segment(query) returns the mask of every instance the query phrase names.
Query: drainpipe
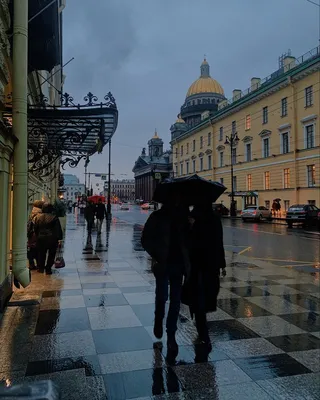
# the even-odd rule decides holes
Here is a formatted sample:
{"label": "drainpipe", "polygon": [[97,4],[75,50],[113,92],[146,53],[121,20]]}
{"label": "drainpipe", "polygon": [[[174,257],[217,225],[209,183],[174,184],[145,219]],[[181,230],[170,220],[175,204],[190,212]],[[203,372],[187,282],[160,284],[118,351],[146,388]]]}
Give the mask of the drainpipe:
{"label": "drainpipe", "polygon": [[299,188],[298,190],[299,184],[298,174],[297,155],[298,140],[297,125],[297,101],[295,88],[291,78],[290,76],[288,79],[291,87],[291,93],[293,101],[293,105],[292,110],[293,108],[292,129],[293,136],[294,156],[294,179],[295,199],[295,203],[299,205]]}
{"label": "drainpipe", "polygon": [[28,0],[14,0],[13,41],[13,86],[12,127],[13,133],[18,139],[14,151],[14,168],[13,191],[13,215],[12,238],[12,260],[13,258],[12,270],[15,277],[23,287],[27,287],[30,283],[30,274],[27,265],[27,243],[28,197],[28,173],[27,150],[28,133],[27,128],[27,82],[28,50]]}

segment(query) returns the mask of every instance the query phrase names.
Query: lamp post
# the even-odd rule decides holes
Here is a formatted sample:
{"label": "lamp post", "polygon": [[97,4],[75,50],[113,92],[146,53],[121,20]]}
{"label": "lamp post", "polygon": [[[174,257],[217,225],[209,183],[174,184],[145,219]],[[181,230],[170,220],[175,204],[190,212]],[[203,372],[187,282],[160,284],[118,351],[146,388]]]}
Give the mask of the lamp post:
{"label": "lamp post", "polygon": [[234,173],[233,166],[234,162],[233,151],[234,146],[239,142],[239,138],[237,132],[233,132],[230,136],[226,136],[226,138],[225,145],[229,145],[231,150],[231,197],[230,212],[230,216],[232,217],[236,217],[236,210],[234,196]]}
{"label": "lamp post", "polygon": [[109,153],[108,172],[108,189],[107,206],[107,213],[110,220],[111,216],[111,139],[109,139]]}

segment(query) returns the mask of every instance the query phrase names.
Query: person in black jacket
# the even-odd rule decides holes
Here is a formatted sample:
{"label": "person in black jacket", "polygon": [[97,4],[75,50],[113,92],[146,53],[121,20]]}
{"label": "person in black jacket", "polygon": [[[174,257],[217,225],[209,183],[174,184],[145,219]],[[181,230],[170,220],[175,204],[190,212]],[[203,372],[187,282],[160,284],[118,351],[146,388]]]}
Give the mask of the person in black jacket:
{"label": "person in black jacket", "polygon": [[191,264],[191,269],[190,278],[184,285],[182,295],[182,303],[189,305],[190,309],[191,315],[195,314],[196,325],[200,341],[207,345],[210,352],[211,346],[207,325],[206,313],[216,311],[217,305],[217,298],[220,287],[220,272],[224,277],[226,265],[224,248],[223,243],[223,231],[220,216],[213,211],[211,203],[204,203],[203,205],[194,207],[190,217],[191,228],[189,238],[189,249]]}
{"label": "person in black jacket", "polygon": [[161,209],[152,213],[146,223],[143,230],[142,237],[142,246],[153,259],[153,270],[156,279],[155,308],[154,335],[160,340],[163,335],[163,321],[165,313],[165,304],[168,299],[168,285],[170,282],[170,303],[166,326],[168,341],[168,356],[175,358],[178,353],[178,346],[175,339],[175,335],[177,328],[177,323],[180,309],[181,293],[183,276],[188,276],[190,268],[188,251],[187,249],[188,217],[189,209],[180,205],[171,205],[163,205]]}
{"label": "person in black jacket", "polygon": [[54,207],[49,203],[44,203],[42,207],[42,213],[36,215],[33,221],[34,223],[34,231],[37,239],[38,259],[39,264],[38,267],[38,272],[42,272],[46,271],[46,274],[51,275],[52,273],[52,267],[54,263],[59,241],[63,239],[63,234],[60,223],[59,218],[53,215]]}
{"label": "person in black jacket", "polygon": [[103,221],[106,216],[107,218],[107,214],[105,206],[100,198],[98,201],[98,203],[96,206],[96,212],[97,224],[97,228],[98,234],[101,234],[101,230]]}
{"label": "person in black jacket", "polygon": [[94,223],[95,209],[95,208],[92,202],[88,201],[84,210],[84,216],[87,222],[87,227],[88,235],[91,235]]}

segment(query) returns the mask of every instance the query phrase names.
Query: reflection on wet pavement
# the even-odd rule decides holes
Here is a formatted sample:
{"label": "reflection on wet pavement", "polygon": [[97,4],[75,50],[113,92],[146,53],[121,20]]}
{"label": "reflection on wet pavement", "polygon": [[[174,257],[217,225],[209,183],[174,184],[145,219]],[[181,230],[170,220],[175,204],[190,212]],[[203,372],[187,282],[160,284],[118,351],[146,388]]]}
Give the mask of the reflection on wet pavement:
{"label": "reflection on wet pavement", "polygon": [[[235,249],[245,245],[235,236],[235,242],[226,247],[228,264],[228,275],[222,279],[217,312],[208,315],[210,338],[214,349],[210,354],[198,343],[196,330],[187,308],[182,306],[178,326],[177,340],[180,355],[174,360],[166,360],[166,338],[159,344],[153,335],[154,301],[154,278],[151,271],[149,258],[142,249],[140,241],[143,221],[133,219],[130,223],[114,218],[109,222],[105,221],[101,236],[94,229],[91,235],[87,236],[83,217],[70,214],[64,250],[66,267],[49,276],[33,273],[31,286],[26,290],[17,290],[0,322],[0,380],[6,384],[50,378],[60,385],[64,399],[184,399],[224,400],[231,399],[319,399],[318,387],[320,368],[320,319],[319,276],[304,269],[282,268],[278,265],[237,255]],[[283,227],[276,227],[275,231],[281,235]]]}

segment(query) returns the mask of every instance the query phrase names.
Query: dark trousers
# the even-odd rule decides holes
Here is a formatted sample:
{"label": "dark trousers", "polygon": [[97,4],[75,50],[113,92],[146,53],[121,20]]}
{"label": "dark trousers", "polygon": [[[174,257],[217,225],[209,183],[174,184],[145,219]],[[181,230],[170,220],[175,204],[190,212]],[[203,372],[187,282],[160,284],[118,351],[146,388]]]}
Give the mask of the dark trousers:
{"label": "dark trousers", "polygon": [[27,253],[27,257],[29,262],[29,268],[35,268],[35,260],[36,262],[38,267],[38,262],[37,258],[38,254],[37,249],[36,247],[28,247]]}
{"label": "dark trousers", "polygon": [[94,219],[90,220],[92,219],[88,220],[87,221],[87,230],[89,235],[91,235],[94,224]]}
{"label": "dark trousers", "polygon": [[[57,249],[59,243],[55,240],[50,238],[43,238],[39,237],[37,241],[38,255],[38,269],[40,270],[44,270],[50,271],[54,263]],[[47,253],[48,253],[48,257],[47,257]],[[46,263],[46,257],[47,261]]]}
{"label": "dark trousers", "polygon": [[183,274],[177,271],[176,267],[171,273],[169,267],[167,272],[160,273],[156,274],[156,288],[155,295],[156,293],[155,304],[155,318],[163,319],[165,314],[165,304],[168,299],[169,295],[169,290],[168,286],[170,283],[170,301],[169,310],[166,323],[166,328],[168,336],[173,336],[177,329],[177,323],[179,315],[181,297]]}

